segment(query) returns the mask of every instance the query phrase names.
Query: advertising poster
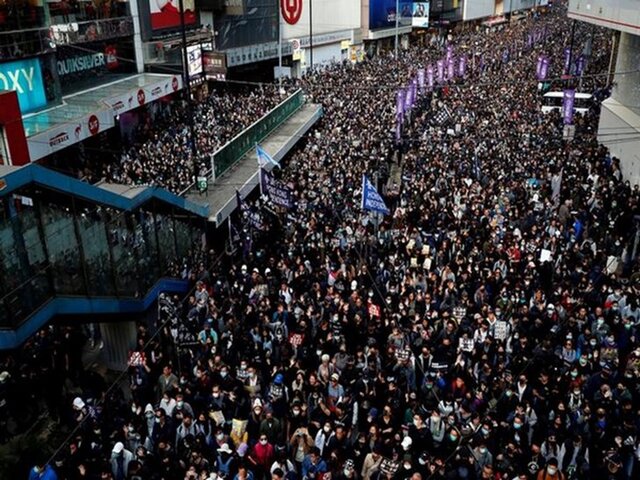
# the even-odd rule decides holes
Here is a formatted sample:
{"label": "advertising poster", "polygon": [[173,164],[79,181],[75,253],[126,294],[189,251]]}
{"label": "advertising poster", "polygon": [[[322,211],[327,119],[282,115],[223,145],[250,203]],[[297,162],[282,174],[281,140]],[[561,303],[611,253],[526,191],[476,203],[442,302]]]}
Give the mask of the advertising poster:
{"label": "advertising poster", "polygon": [[[179,9],[179,0],[150,0],[151,28],[154,30],[159,30],[179,27],[181,24],[181,17]],[[195,0],[183,0],[184,10],[184,22],[187,26],[196,24],[195,4]]]}
{"label": "advertising poster", "polygon": [[429,24],[429,2],[413,2],[412,26],[419,27],[428,28]]}
{"label": "advertising poster", "polygon": [[5,90],[12,90],[16,91],[21,112],[24,113],[30,112],[46,105],[46,99],[40,62],[37,58],[23,60],[0,64],[0,89]]}
{"label": "advertising poster", "polygon": [[[396,0],[370,0],[369,5],[369,29],[395,28],[396,22]],[[405,0],[399,2],[400,13],[399,26],[409,26],[412,24],[413,10],[413,2],[409,2]],[[428,17],[428,8],[427,15]]]}
{"label": "advertising poster", "polygon": [[202,50],[200,45],[192,45],[187,47],[188,69],[188,73],[191,78],[202,73],[203,72],[202,55]]}

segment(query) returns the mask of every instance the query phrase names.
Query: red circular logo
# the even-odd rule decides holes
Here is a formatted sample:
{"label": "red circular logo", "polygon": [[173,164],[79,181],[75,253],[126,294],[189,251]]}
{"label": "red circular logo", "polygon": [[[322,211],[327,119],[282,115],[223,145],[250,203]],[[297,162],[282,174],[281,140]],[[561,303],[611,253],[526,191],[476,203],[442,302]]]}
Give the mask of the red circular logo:
{"label": "red circular logo", "polygon": [[174,91],[177,91],[179,86],[178,81],[179,80],[175,77],[173,77],[172,82],[172,87]]}
{"label": "red circular logo", "polygon": [[140,89],[137,94],[137,98],[139,105],[143,105],[145,102],[145,94],[144,90]]}
{"label": "red circular logo", "polygon": [[100,129],[100,123],[98,118],[96,115],[92,115],[89,117],[88,124],[88,129],[92,136],[98,133]]}
{"label": "red circular logo", "polygon": [[299,20],[301,16],[302,12],[303,0],[280,0],[281,11],[283,19],[290,25],[295,25]]}

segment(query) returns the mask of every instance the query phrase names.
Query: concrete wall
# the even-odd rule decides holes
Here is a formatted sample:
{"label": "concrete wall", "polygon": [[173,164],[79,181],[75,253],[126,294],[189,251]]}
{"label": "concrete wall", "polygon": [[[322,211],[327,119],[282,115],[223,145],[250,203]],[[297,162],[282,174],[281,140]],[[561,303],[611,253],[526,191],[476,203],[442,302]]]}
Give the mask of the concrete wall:
{"label": "concrete wall", "polygon": [[611,154],[621,160],[621,169],[625,179],[629,180],[633,185],[640,184],[640,116],[620,104],[614,98],[610,98],[603,103],[601,112],[598,135],[598,139],[610,149]]}
{"label": "concrete wall", "polygon": [[626,33],[620,34],[620,41],[617,54],[617,61],[615,69],[614,86],[612,93],[612,97],[616,99],[619,103],[632,110],[638,115],[640,114],[640,36]]}
{"label": "concrete wall", "polygon": [[[313,0],[313,36],[352,29],[360,29],[361,25],[361,7],[360,0]],[[309,31],[309,10],[310,0],[304,1],[301,16],[298,22],[294,26],[283,21],[283,39],[286,40],[308,37]]]}
{"label": "concrete wall", "polygon": [[569,17],[625,32],[631,33],[640,34],[640,1],[636,0],[569,0]]}
{"label": "concrete wall", "polygon": [[[465,21],[488,17],[494,15],[495,11],[495,0],[465,0],[463,7],[463,20]],[[505,6],[505,12],[508,7],[509,0],[504,0]]]}

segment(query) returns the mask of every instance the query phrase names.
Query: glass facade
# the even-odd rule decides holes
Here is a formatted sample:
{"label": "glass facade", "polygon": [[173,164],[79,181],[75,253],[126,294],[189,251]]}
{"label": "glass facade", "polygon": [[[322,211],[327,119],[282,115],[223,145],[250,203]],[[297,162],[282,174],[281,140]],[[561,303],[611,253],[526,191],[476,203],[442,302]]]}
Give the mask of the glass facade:
{"label": "glass facade", "polygon": [[90,203],[65,194],[37,186],[27,186],[0,199],[0,328],[15,328],[46,302],[55,296],[138,298],[144,296],[159,279],[176,273],[175,267],[202,240],[207,220],[154,199],[132,211],[122,211]]}

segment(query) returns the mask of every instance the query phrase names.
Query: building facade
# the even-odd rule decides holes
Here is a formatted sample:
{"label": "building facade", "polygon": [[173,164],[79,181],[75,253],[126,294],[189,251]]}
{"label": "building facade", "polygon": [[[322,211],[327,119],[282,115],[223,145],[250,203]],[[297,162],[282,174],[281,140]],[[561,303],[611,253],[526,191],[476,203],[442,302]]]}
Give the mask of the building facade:
{"label": "building facade", "polygon": [[640,184],[640,151],[638,147],[640,139],[640,66],[640,2],[636,0],[569,0],[569,16],[575,20],[589,23],[610,29],[614,38],[610,69],[610,78],[612,82],[611,96],[602,103],[599,130],[599,140],[610,149],[611,154],[621,160],[622,174],[634,184]]}

